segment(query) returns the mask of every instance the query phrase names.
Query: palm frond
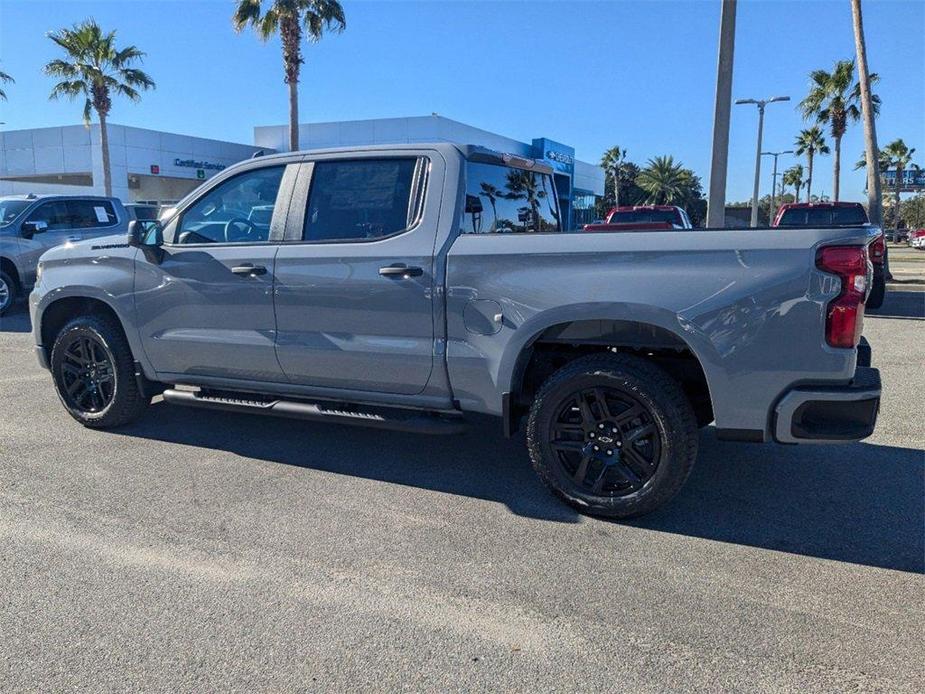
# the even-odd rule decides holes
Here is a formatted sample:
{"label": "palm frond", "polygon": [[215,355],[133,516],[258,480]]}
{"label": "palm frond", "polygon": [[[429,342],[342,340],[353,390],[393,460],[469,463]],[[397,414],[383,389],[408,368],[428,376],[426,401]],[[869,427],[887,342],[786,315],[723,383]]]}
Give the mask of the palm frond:
{"label": "palm frond", "polygon": [[89,94],[90,90],[86,82],[78,79],[79,80],[68,80],[62,81],[55,85],[50,95],[50,99],[57,99],[63,97],[73,99],[79,96]]}
{"label": "palm frond", "polygon": [[232,23],[235,30],[239,32],[249,25],[257,26],[261,16],[261,0],[238,0],[232,18]]}

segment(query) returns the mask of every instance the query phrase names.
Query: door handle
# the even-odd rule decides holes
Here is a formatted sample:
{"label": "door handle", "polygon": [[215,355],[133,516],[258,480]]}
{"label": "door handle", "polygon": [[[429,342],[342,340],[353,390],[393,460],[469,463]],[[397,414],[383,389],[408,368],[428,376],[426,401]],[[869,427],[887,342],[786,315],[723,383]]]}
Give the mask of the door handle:
{"label": "door handle", "polygon": [[268,272],[265,266],[247,263],[240,266],[235,266],[231,268],[233,274],[245,276],[253,276],[264,275]]}
{"label": "door handle", "polygon": [[405,279],[423,275],[423,268],[414,266],[408,266],[404,264],[394,264],[392,265],[379,268],[379,275],[387,277],[395,277]]}

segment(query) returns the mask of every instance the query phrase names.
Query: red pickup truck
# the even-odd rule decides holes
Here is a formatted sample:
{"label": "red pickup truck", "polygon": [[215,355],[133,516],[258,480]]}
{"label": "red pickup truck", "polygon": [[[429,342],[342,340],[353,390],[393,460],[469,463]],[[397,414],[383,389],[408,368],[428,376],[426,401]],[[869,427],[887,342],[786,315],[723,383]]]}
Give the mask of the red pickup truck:
{"label": "red pickup truck", "polygon": [[[858,202],[787,203],[780,206],[771,227],[809,227],[832,226],[857,226],[869,224],[869,219],[865,208]],[[885,237],[882,231],[870,244],[868,249],[873,271],[873,280],[870,294],[867,299],[866,306],[873,309],[880,308],[884,300],[886,279],[889,275],[887,252]]]}
{"label": "red pickup truck", "polygon": [[649,205],[645,206],[623,206],[611,208],[604,223],[588,224],[583,227],[583,231],[597,232],[667,230],[691,229],[692,225],[686,211],[680,207],[664,205]]}

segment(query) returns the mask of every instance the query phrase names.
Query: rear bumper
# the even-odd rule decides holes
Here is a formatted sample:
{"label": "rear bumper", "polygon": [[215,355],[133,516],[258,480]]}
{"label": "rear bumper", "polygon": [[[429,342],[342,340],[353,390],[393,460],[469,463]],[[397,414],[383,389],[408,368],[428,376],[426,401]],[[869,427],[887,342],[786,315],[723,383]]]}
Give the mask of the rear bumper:
{"label": "rear bumper", "polygon": [[880,404],[881,382],[879,370],[868,366],[859,366],[851,383],[843,386],[801,386],[788,391],[776,406],[773,431],[775,440],[781,443],[833,443],[858,441],[871,435],[875,427]]}

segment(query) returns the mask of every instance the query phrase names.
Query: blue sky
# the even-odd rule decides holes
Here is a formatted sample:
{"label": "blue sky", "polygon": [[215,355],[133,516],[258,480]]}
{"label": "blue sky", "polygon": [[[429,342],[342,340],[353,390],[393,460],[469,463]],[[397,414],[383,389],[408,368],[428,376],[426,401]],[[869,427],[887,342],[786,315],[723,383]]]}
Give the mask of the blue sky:
{"label": "blue sky", "polygon": [[[705,188],[708,179],[720,0],[676,2],[446,2],[344,0],[348,30],[307,48],[301,91],[302,122],[439,114],[523,140],[543,136],[574,145],[579,158],[596,162],[605,148],[618,143],[639,163],[655,155],[672,154],[703,177]],[[88,1],[0,0],[0,66],[18,81],[5,88],[10,101],[0,104],[0,119],[8,129],[80,123],[81,104],[47,101],[52,82],[40,73],[43,64],[58,54],[44,33],[90,16],[118,31],[120,43],[134,43],[148,53],[144,67],[159,86],[138,105],[117,99],[111,117],[113,122],[250,143],[254,124],[280,124],[288,119],[278,42],[261,43],[251,31],[236,36],[229,23],[233,0],[132,0]],[[733,97],[792,96],[793,103],[768,106],[764,149],[787,150],[803,123],[794,105],[806,92],[809,71],[855,55],[849,0],[799,2],[739,0]],[[870,69],[880,73],[883,108],[877,126],[881,144],[899,136],[921,153],[917,161],[925,165],[925,1],[864,0]],[[753,178],[756,108],[739,106],[733,110],[727,200],[748,200]],[[852,126],[843,141],[843,199],[862,199],[863,174],[851,170],[863,148],[861,126]],[[813,191],[831,193],[831,156],[822,159]],[[770,160],[764,160],[762,191],[770,189]],[[782,156],[781,168],[795,162]]]}

